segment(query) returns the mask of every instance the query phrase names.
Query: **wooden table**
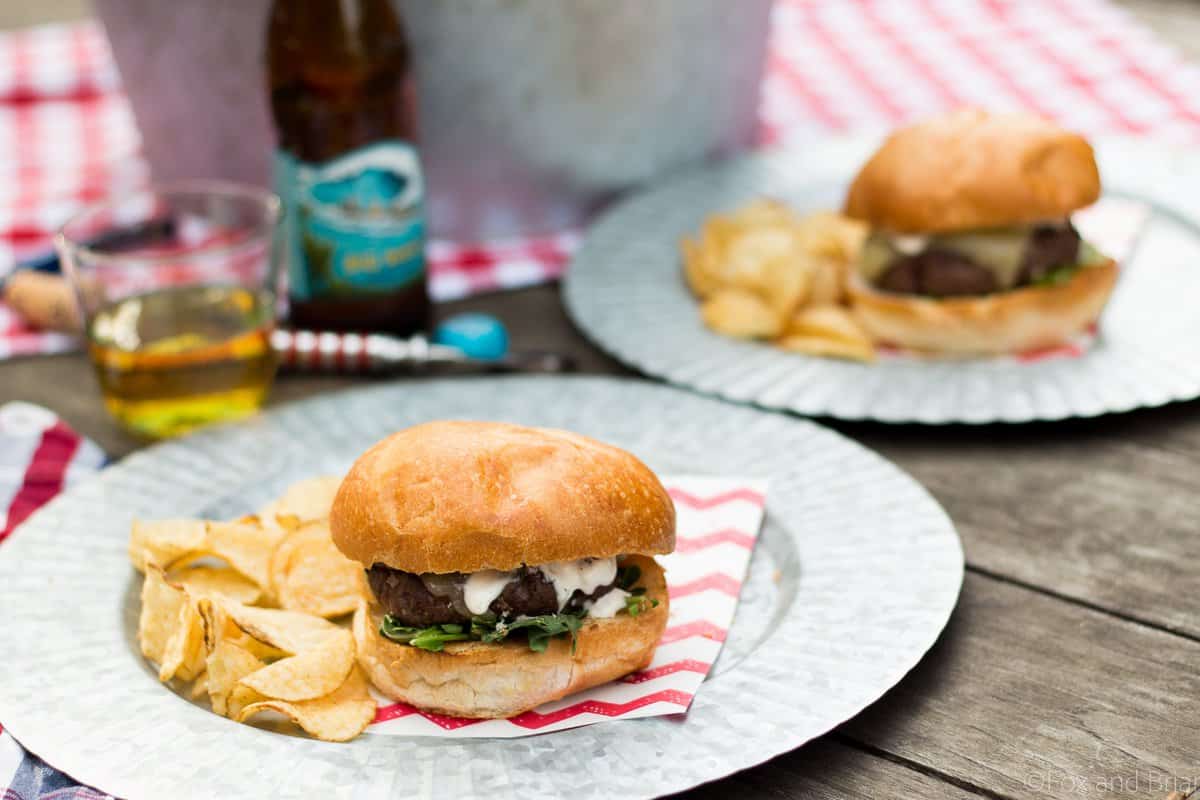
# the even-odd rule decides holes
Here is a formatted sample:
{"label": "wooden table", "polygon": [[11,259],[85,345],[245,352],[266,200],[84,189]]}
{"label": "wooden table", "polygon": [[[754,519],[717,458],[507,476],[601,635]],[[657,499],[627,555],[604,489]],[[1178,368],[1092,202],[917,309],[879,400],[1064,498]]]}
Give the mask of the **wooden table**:
{"label": "wooden table", "polygon": [[[941,428],[830,423],[897,462],[927,486],[954,518],[965,544],[968,572],[958,608],[940,641],[918,667],[885,698],[835,732],[793,753],[690,793],[695,798],[753,797],[1000,798],[1166,797],[1174,789],[1200,785],[1200,527],[1200,403],[1191,403],[1095,420],[1039,425]],[[105,415],[83,355],[0,362],[0,402],[18,399],[44,404],[117,457],[142,446],[118,430]],[[441,313],[483,309],[509,323],[516,347],[557,349],[575,354],[584,372],[631,375],[585,341],[564,316],[555,286],[450,303]],[[273,404],[363,383],[362,379],[285,377],[277,383]]]}

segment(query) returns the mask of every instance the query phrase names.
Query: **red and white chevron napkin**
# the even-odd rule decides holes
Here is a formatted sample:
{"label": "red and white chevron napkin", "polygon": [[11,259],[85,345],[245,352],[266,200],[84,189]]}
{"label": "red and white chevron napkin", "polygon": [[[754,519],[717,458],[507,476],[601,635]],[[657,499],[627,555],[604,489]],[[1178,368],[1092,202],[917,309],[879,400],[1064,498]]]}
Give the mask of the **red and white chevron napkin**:
{"label": "red and white chevron napkin", "polygon": [[761,481],[731,478],[671,477],[663,479],[677,508],[677,545],[674,553],[658,558],[666,572],[670,602],[669,622],[650,667],[621,680],[587,690],[507,720],[470,720],[420,712],[407,704],[382,702],[369,732],[387,735],[415,735],[455,738],[518,737],[621,719],[685,713],[719,654],[735,613],[740,591],[763,518],[766,484]]}

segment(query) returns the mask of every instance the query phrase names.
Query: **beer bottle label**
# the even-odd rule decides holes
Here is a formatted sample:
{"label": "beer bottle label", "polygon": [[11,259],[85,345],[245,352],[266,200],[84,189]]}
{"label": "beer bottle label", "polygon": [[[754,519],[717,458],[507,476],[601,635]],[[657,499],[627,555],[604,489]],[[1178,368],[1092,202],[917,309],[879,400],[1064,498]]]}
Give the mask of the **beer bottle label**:
{"label": "beer bottle label", "polygon": [[292,154],[279,149],[275,159],[275,181],[285,208],[285,229],[291,297],[307,300],[338,296],[392,292],[425,278],[424,183],[416,151],[410,144],[397,140],[378,141],[321,164],[298,161]]}

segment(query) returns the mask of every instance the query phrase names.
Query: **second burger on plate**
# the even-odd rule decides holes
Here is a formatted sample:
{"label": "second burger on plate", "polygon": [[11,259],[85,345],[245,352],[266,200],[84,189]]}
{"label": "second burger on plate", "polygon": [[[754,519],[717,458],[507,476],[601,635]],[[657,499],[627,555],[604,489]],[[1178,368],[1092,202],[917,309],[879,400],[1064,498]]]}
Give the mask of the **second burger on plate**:
{"label": "second burger on plate", "polygon": [[1062,344],[1097,320],[1116,283],[1117,265],[1079,237],[1069,214],[1098,200],[1101,184],[1092,148],[1082,137],[1033,116],[962,110],[895,131],[856,176],[848,194],[845,214],[868,223],[872,229],[846,287],[856,317],[873,339],[917,351],[959,354],[996,354],[1028,351]]}
{"label": "second burger on plate", "polygon": [[434,712],[473,718],[507,718],[574,692],[615,679],[648,665],[667,622],[668,600],[664,573],[652,556],[674,550],[675,512],[671,498],[650,469],[623,450],[568,432],[495,423],[450,421],[429,423],[401,431],[376,444],[355,463],[336,495],[330,520],[334,541],[342,552],[365,566],[373,603],[360,608],[353,622],[359,660],[374,685],[389,697]]}

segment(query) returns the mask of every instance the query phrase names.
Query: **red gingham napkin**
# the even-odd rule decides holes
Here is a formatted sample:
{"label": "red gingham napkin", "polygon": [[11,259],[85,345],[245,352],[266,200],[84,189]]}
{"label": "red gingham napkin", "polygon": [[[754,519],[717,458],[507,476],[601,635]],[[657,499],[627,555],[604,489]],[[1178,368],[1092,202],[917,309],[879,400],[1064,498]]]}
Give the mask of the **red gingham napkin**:
{"label": "red gingham napkin", "polygon": [[[1088,134],[1139,134],[1186,142],[1200,140],[1200,71],[1108,0],[777,0],[761,110],[764,141],[858,127],[890,125],[964,104],[1031,109]],[[0,152],[17,154],[0,165],[0,278],[20,259],[46,251],[53,229],[81,203],[146,181],[145,166],[137,156],[138,137],[100,28],[86,24],[51,26],[0,36]],[[579,238],[573,230],[557,236],[470,245],[436,242],[431,247],[431,292],[437,300],[544,282],[559,277]],[[71,338],[29,331],[0,305],[0,356],[53,352],[75,346]]]}
{"label": "red gingham napkin", "polygon": [[[14,402],[0,405],[0,547],[12,531],[36,510],[68,486],[90,476],[105,463],[104,454],[94,443],[81,437],[48,410],[26,403]],[[51,796],[59,800],[101,800],[110,796],[78,784],[68,776],[54,769],[23,749],[0,725],[0,797],[9,800]]]}

